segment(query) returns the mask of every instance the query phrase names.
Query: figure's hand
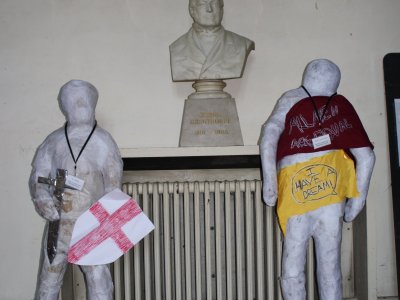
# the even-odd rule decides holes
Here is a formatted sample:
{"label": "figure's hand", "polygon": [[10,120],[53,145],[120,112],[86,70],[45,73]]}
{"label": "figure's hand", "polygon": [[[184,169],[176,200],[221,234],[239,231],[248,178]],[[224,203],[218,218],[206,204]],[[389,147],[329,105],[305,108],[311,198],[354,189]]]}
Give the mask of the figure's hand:
{"label": "figure's hand", "polygon": [[277,199],[277,186],[276,181],[272,180],[264,180],[263,183],[263,199],[265,203],[269,206],[275,206]]}
{"label": "figure's hand", "polygon": [[365,204],[365,198],[363,199],[360,197],[356,198],[352,198],[348,199],[345,206],[344,217],[344,221],[347,222],[351,222],[356,218],[363,208]]}
{"label": "figure's hand", "polygon": [[366,200],[371,177],[373,169],[375,162],[375,155],[373,151],[370,147],[364,147],[360,148],[351,148],[350,150],[356,160],[356,166],[357,188],[360,194],[360,196],[356,198],[349,198],[347,201],[345,206],[344,219],[345,222],[350,222],[354,220],[364,207]]}
{"label": "figure's hand", "polygon": [[265,203],[269,206],[275,206],[277,198],[277,194],[276,192],[271,190],[272,189],[264,188],[263,186],[263,198]]}
{"label": "figure's hand", "polygon": [[60,219],[59,213],[58,213],[54,203],[52,199],[50,198],[42,198],[40,199],[35,199],[34,203],[37,211],[43,218],[49,221],[55,221]]}

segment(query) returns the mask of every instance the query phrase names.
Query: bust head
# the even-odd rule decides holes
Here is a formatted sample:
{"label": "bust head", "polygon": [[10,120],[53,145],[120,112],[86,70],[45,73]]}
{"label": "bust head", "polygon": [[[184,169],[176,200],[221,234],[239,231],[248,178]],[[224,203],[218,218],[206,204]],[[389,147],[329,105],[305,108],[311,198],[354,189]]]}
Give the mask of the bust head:
{"label": "bust head", "polygon": [[67,121],[71,125],[93,125],[95,118],[95,108],[97,103],[98,97],[98,91],[93,85],[88,82],[80,80],[71,80],[62,86],[59,93],[58,98],[59,103],[61,110],[65,116]]}
{"label": "bust head", "polygon": [[208,29],[213,29],[220,26],[222,21],[223,15],[223,0],[189,0],[189,12],[195,24],[203,28]]}
{"label": "bust head", "polygon": [[341,75],[338,66],[331,61],[326,59],[317,59],[310,62],[306,67],[303,75],[303,79],[302,84],[309,92],[313,96],[329,96],[336,93],[338,87],[340,82]]}

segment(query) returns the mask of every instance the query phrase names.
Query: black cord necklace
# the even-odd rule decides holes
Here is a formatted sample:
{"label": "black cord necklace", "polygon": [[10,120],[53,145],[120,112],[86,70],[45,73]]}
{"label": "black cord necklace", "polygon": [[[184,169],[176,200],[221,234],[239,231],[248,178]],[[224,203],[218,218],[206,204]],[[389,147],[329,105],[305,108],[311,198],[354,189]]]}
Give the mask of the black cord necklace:
{"label": "black cord necklace", "polygon": [[90,133],[80,151],[76,159],[75,158],[75,157],[72,150],[68,136],[67,129],[68,122],[66,122],[64,129],[66,139],[69,149],[70,153],[75,164],[74,168],[75,172],[75,176],[76,175],[76,171],[77,165],[78,160],[86,146],[90,139],[92,135],[95,130],[97,125],[97,122],[96,119],[93,127]]}
{"label": "black cord necklace", "polygon": [[303,90],[305,91],[311,100],[312,104],[313,104],[314,110],[318,119],[319,123],[318,123],[320,127],[322,125],[324,116],[331,101],[334,96],[338,94],[336,92],[329,97],[329,99],[328,99],[322,114],[320,117],[319,112],[315,103],[314,99],[305,87],[302,85]]}

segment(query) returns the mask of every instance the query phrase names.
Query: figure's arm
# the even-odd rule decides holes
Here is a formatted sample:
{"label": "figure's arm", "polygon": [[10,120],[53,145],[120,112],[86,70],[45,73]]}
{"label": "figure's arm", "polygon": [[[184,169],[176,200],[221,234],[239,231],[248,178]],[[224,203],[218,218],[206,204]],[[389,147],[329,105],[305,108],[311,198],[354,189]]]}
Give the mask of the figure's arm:
{"label": "figure's arm", "polygon": [[53,200],[53,192],[50,186],[38,182],[38,177],[46,177],[50,176],[51,170],[51,159],[47,149],[46,140],[38,149],[32,164],[32,169],[31,174],[29,180],[29,186],[30,190],[31,198],[35,206],[36,210],[41,216],[47,220],[52,221],[59,219],[59,214],[57,211],[55,204]]}
{"label": "figure's arm", "polygon": [[360,196],[356,198],[352,198],[348,199],[345,208],[344,221],[349,222],[353,221],[361,211],[365,204],[366,199],[368,192],[370,181],[375,162],[375,155],[373,151],[370,147],[364,147],[360,148],[355,148],[349,149],[355,158],[356,162],[356,172],[357,186]]}
{"label": "figure's arm", "polygon": [[114,140],[110,137],[111,138],[107,142],[108,149],[105,150],[108,151],[107,156],[105,163],[103,167],[103,176],[105,191],[105,193],[111,192],[113,190],[117,188],[121,189],[122,182],[123,162],[121,158],[119,150]]}
{"label": "figure's arm", "polygon": [[274,108],[274,109],[270,116],[263,126],[261,135],[260,146],[260,153],[262,166],[263,184],[263,201],[269,206],[274,206],[276,203],[278,191],[277,180],[277,171],[276,167],[277,163],[276,158],[278,142],[281,135],[284,129],[286,115],[290,108],[290,102],[284,94],[278,101]]}

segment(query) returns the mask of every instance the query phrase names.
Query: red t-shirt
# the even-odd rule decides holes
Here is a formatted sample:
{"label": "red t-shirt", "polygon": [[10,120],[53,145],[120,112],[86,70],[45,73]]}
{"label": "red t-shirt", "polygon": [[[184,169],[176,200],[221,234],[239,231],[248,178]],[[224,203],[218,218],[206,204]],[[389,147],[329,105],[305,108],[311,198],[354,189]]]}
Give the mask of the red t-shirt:
{"label": "red t-shirt", "polygon": [[[319,119],[310,97],[301,100],[294,105],[286,115],[285,124],[285,128],[278,143],[277,156],[277,161],[288,155],[336,149],[344,149],[364,147],[368,146],[374,148],[357,114],[350,102],[346,98],[341,95],[334,95],[327,105],[329,97],[325,96],[319,96],[313,97],[314,102],[321,120],[321,124],[319,124]],[[314,150],[312,139],[329,133],[331,144]]]}

